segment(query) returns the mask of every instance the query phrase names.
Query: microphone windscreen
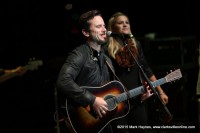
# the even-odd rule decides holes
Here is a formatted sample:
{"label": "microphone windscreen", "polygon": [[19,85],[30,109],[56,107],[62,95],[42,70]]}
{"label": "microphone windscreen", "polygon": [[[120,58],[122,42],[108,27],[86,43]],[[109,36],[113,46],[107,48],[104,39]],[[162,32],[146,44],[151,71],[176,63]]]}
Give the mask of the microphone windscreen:
{"label": "microphone windscreen", "polygon": [[107,33],[107,36],[113,36],[111,34],[113,33],[111,31],[107,31],[106,35]]}

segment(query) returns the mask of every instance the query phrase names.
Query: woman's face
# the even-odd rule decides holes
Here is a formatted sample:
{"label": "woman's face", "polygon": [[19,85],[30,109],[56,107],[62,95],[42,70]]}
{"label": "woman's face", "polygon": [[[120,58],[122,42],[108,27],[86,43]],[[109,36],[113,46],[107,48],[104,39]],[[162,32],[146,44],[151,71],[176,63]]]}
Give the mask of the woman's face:
{"label": "woman's face", "polygon": [[128,19],[126,16],[118,16],[116,19],[116,20],[113,26],[113,32],[115,33],[126,34],[130,34],[131,33],[129,20]]}

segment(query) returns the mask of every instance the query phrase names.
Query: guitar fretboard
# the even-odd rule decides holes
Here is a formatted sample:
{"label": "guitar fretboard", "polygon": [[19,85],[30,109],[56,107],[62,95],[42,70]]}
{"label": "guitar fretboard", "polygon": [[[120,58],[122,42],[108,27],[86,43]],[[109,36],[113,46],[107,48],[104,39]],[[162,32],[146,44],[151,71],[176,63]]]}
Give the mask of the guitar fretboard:
{"label": "guitar fretboard", "polygon": [[[146,90],[144,86],[139,86],[141,87],[138,87],[127,92],[125,92],[121,94],[120,93],[117,97],[116,95],[116,102],[119,103],[121,102],[137,96],[145,92],[146,92]],[[164,78],[162,78],[153,82],[151,82],[154,88],[155,87],[156,87],[165,83],[166,83],[166,79]]]}

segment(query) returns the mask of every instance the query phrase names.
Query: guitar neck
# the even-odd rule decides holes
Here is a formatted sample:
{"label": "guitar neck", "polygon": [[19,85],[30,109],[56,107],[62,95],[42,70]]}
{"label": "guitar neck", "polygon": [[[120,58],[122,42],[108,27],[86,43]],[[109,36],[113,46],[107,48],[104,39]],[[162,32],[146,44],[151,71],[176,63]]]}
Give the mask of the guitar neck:
{"label": "guitar neck", "polygon": [[27,71],[32,69],[30,68],[33,66],[29,65],[25,65],[24,67],[23,65],[23,70]]}
{"label": "guitar neck", "polygon": [[[127,92],[125,92],[117,96],[116,97],[117,103],[119,103],[126,100],[130,99],[139,95],[145,92],[146,92],[146,90],[145,86],[139,86],[139,87],[132,89]],[[156,87],[165,83],[166,83],[166,79],[164,78],[162,78],[153,82],[151,82],[154,88],[155,87]]]}
{"label": "guitar neck", "polygon": [[42,60],[35,60],[33,61],[28,61],[30,62],[26,65],[21,67],[22,68],[17,67],[14,71],[15,72],[10,72],[3,74],[5,75],[0,76],[0,83],[1,83],[7,80],[16,76],[22,75],[23,74],[27,71],[30,70],[34,70],[38,68],[36,67],[43,65],[43,64]]}
{"label": "guitar neck", "polygon": [[[4,82],[4,81],[8,80],[17,76],[19,76],[19,75],[18,71],[13,71],[15,72],[10,72],[3,74],[5,75],[0,76],[0,83]],[[22,67],[23,71],[25,71],[29,70],[29,67],[31,67],[27,65]]]}
{"label": "guitar neck", "polygon": [[1,83],[16,76],[19,75],[15,72],[9,72],[11,73],[7,73],[1,76],[0,77],[0,83]]}

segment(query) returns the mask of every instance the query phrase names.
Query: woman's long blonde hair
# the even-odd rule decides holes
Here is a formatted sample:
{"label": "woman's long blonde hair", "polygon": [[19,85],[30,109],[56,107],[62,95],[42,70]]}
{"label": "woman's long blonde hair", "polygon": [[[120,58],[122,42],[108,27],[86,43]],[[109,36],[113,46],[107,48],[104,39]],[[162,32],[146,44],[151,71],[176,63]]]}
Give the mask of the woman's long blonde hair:
{"label": "woman's long blonde hair", "polygon": [[[117,39],[113,37],[109,37],[108,40],[108,52],[111,57],[115,59],[115,56],[116,54],[124,45],[122,41],[118,40]],[[129,20],[127,15],[123,14],[125,13],[118,12],[113,15],[112,16],[109,20],[108,23],[108,28],[107,26],[108,31],[112,31],[114,30],[114,26],[116,22],[116,20],[119,16],[123,16],[127,17],[128,21]],[[134,38],[130,38],[129,40],[131,41],[128,41],[129,45],[133,45],[136,49],[136,42]],[[132,31],[130,34],[132,35]]]}

